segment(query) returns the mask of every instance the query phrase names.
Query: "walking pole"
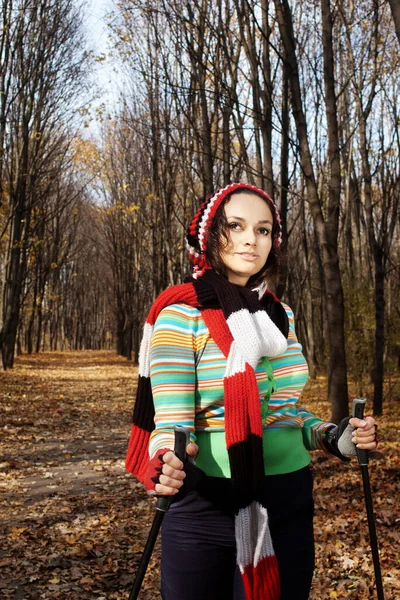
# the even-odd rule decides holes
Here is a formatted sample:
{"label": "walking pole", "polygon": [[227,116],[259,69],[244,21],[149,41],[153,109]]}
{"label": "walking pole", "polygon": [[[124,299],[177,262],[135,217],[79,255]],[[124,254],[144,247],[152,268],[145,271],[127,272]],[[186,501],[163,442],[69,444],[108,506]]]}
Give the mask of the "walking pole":
{"label": "walking pole", "polygon": [[[363,485],[369,531],[370,541],[373,559],[376,587],[378,600],[384,600],[384,596],[379,558],[378,544],[374,516],[370,480],[369,481],[368,463],[369,461],[368,450],[356,448],[357,456],[362,475]],[[366,398],[357,398],[353,400],[352,412],[352,416],[363,419]]]}
{"label": "walking pole", "polygon": [[[159,496],[156,505],[156,513],[153,522],[143,553],[129,597],[129,600],[137,600],[141,587],[153,550],[163,519],[171,504],[173,496]],[[186,447],[189,442],[189,429],[175,425],[174,432],[175,430],[174,453],[183,463],[186,457]]]}

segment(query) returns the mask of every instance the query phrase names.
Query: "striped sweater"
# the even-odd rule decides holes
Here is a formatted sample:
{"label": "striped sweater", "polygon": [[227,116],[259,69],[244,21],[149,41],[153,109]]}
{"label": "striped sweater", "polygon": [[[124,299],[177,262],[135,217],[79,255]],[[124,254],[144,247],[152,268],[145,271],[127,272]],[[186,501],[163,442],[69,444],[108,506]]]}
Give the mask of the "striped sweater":
{"label": "striped sweater", "polygon": [[[200,445],[196,464],[210,476],[230,477],[229,460],[225,442],[224,419],[223,377],[226,366],[226,359],[210,335],[199,310],[185,304],[174,304],[162,310],[156,322],[151,342],[150,363],[150,373],[155,412],[155,428],[150,437],[149,453],[151,457],[161,448],[174,446],[173,426],[178,424],[189,428],[193,441]],[[272,474],[291,472],[306,466],[310,461],[308,450],[324,449],[323,442],[324,433],[333,423],[325,423],[296,404],[308,378],[308,368],[295,332],[293,314],[289,307],[284,304],[289,320],[288,348],[283,355],[273,358],[260,360],[255,370],[260,398],[260,408],[263,419],[263,444],[265,473]]]}

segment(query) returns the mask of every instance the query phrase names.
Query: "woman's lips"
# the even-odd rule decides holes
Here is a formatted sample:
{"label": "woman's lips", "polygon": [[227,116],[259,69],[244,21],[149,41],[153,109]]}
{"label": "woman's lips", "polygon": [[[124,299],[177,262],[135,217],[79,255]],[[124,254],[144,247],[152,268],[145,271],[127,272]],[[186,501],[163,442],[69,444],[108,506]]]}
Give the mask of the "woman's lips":
{"label": "woman's lips", "polygon": [[247,261],[253,262],[259,258],[259,256],[258,254],[248,253],[235,253]]}

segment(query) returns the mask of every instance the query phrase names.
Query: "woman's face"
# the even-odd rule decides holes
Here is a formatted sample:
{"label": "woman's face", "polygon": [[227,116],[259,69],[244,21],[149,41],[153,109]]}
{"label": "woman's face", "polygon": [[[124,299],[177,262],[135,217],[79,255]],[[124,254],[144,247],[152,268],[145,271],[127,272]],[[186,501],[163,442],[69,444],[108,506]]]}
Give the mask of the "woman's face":
{"label": "woman's face", "polygon": [[221,248],[220,255],[225,266],[228,280],[232,283],[245,286],[251,276],[259,272],[265,264],[272,246],[272,238],[273,216],[267,202],[257,195],[241,192],[243,193],[234,194],[224,207],[226,217],[228,224],[230,240],[227,246]]}

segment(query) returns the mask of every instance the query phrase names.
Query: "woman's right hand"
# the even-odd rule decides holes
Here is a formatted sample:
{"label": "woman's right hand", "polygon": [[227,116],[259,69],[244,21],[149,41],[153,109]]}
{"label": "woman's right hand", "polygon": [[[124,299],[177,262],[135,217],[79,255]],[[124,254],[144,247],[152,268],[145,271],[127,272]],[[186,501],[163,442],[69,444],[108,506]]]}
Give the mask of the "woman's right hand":
{"label": "woman's right hand", "polygon": [[[182,486],[187,473],[183,471],[184,463],[171,451],[164,453],[162,472],[158,479],[160,483],[156,483],[155,490],[158,494],[167,496],[176,494]],[[195,457],[198,452],[198,445],[191,443],[186,447],[186,451],[189,456]]]}

